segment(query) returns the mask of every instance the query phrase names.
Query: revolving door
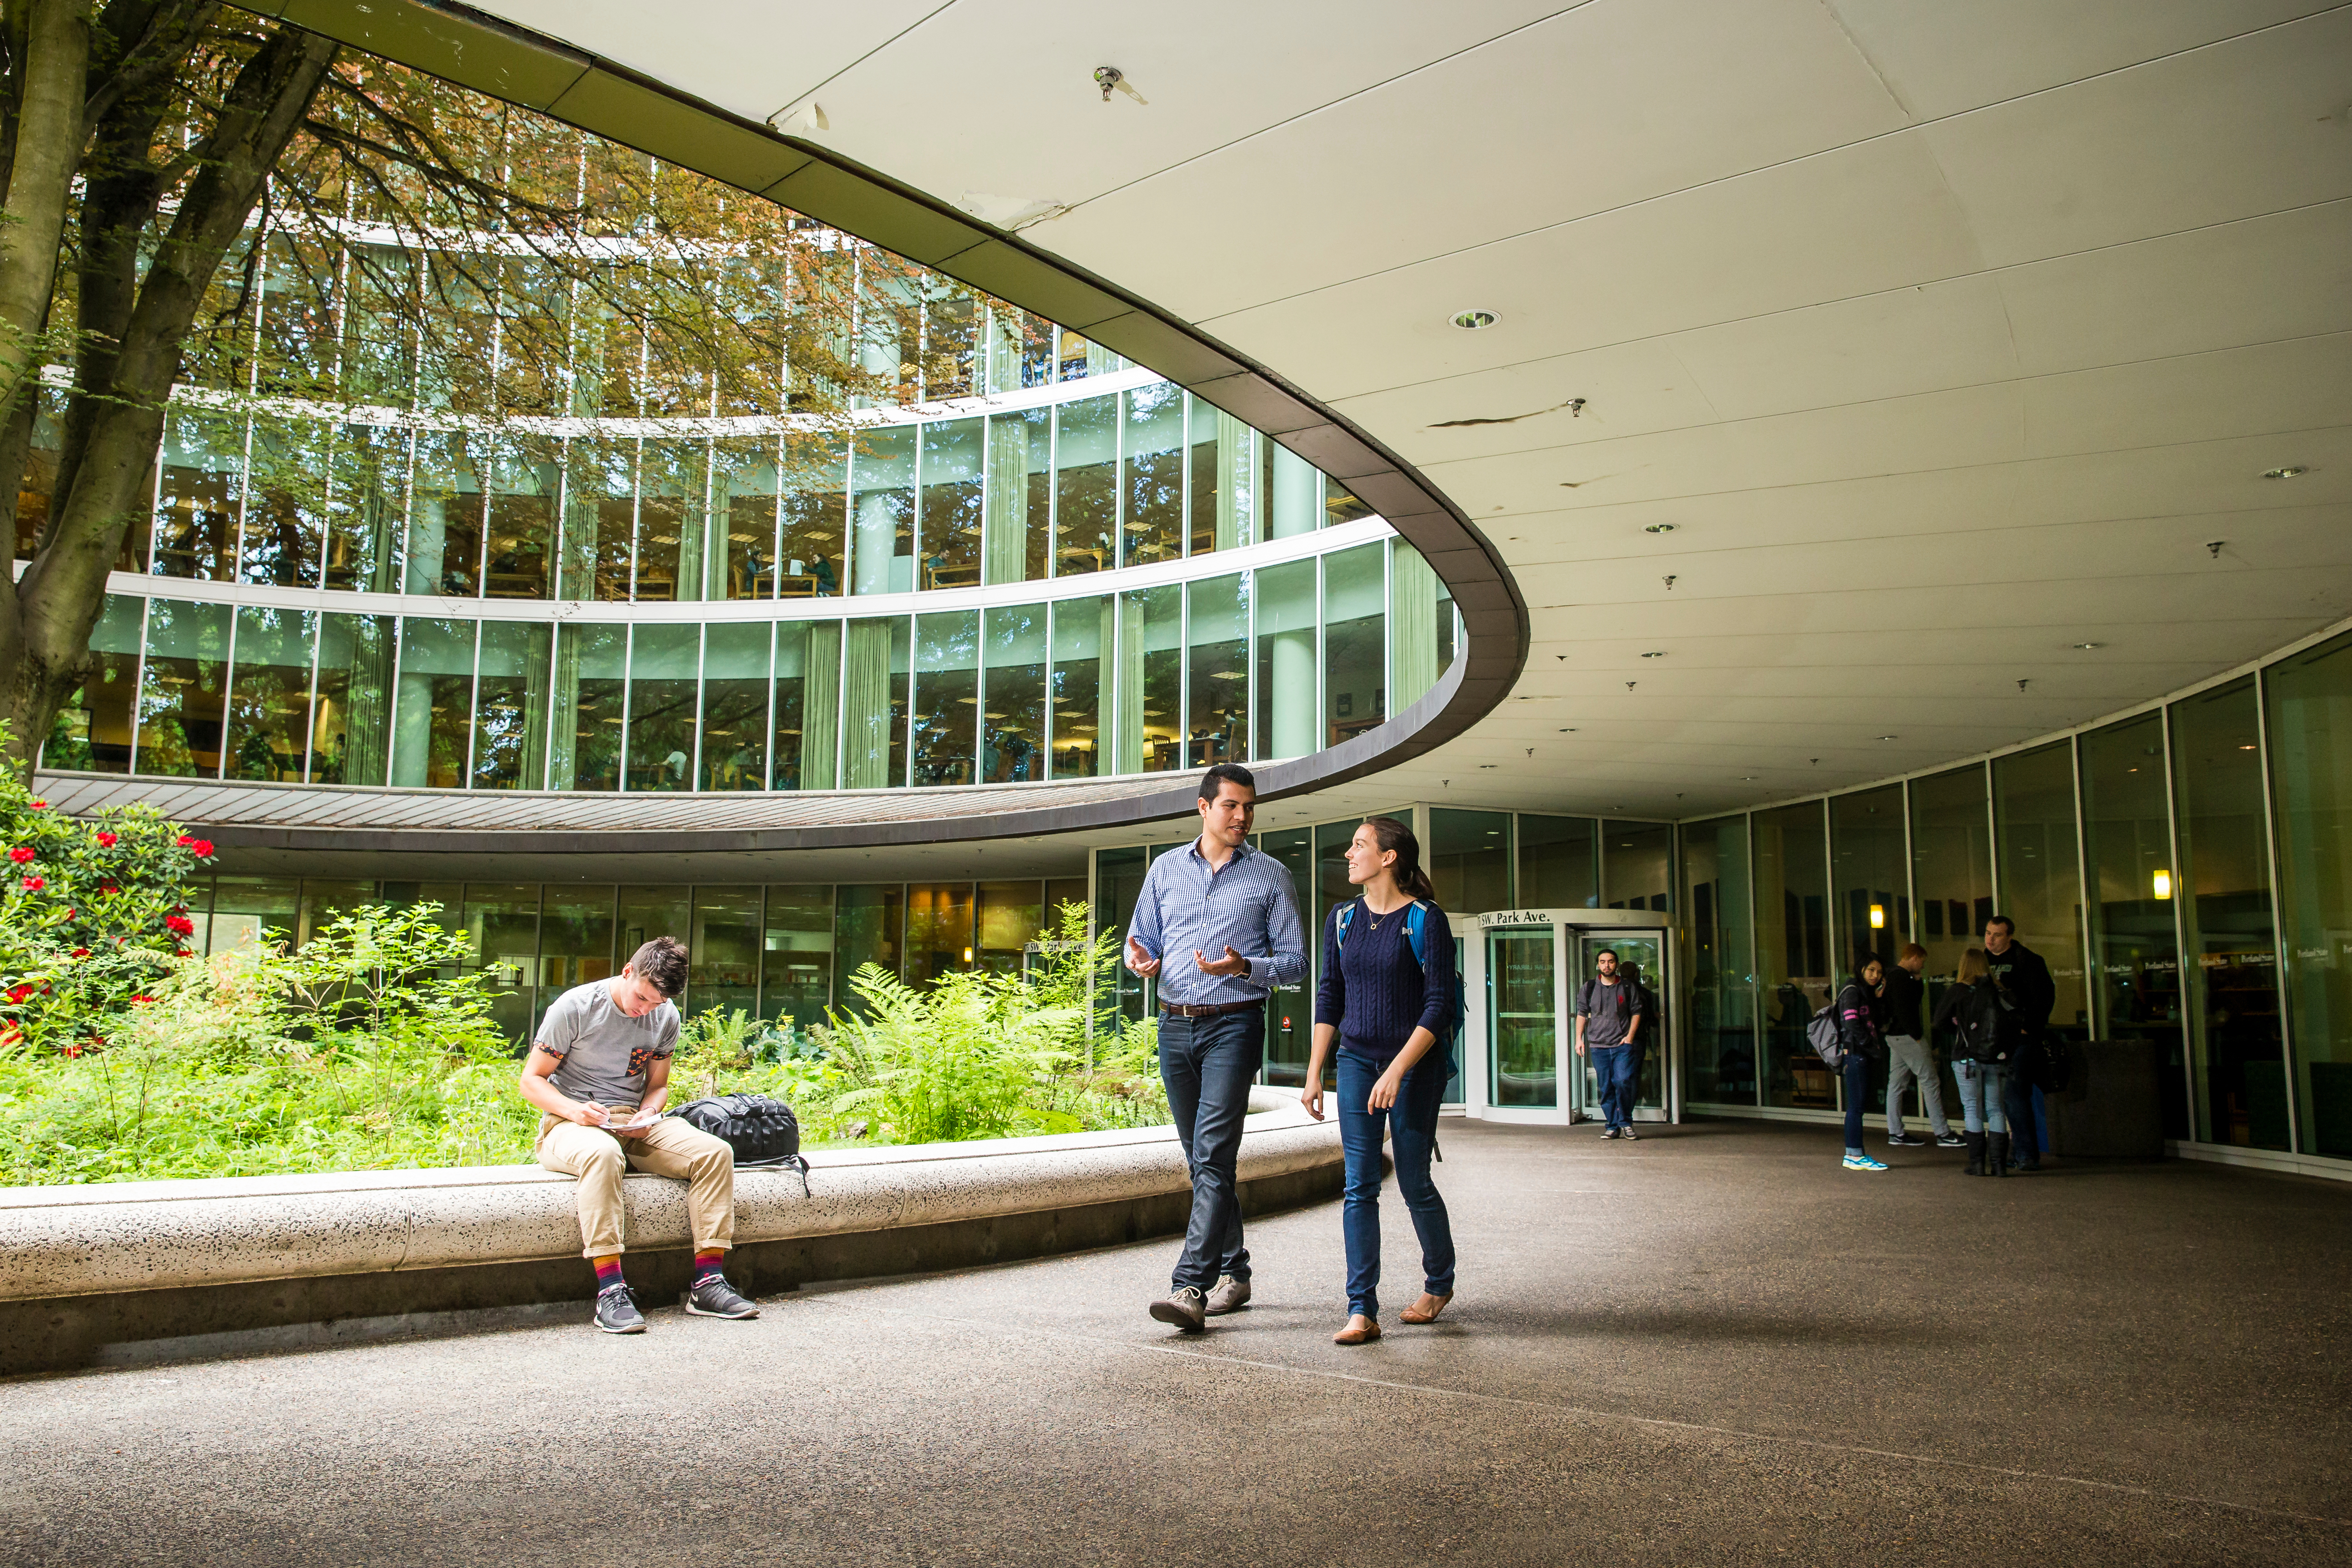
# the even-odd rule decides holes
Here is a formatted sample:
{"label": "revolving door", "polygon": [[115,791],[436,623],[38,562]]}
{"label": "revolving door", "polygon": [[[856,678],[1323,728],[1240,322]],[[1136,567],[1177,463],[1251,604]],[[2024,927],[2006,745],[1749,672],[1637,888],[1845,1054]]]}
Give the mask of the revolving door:
{"label": "revolving door", "polygon": [[1616,953],[1620,975],[1640,986],[1643,1019],[1636,1041],[1643,1048],[1634,1116],[1641,1121],[1679,1121],[1682,1102],[1681,1038],[1673,1007],[1677,961],[1668,916],[1649,911],[1577,909],[1499,911],[1455,918],[1468,1004],[1460,1096],[1465,1115],[1489,1120],[1560,1124],[1600,1118],[1598,1081],[1590,1058],[1574,1052],[1576,1000],[1601,949]]}

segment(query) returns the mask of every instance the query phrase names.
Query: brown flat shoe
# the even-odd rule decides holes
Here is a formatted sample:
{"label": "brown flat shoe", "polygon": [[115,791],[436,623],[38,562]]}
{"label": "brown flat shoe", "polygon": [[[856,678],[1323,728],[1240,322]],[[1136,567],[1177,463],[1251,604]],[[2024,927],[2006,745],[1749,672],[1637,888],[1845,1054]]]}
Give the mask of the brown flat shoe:
{"label": "brown flat shoe", "polygon": [[1423,1292],[1412,1306],[1400,1312],[1401,1321],[1408,1323],[1423,1324],[1434,1321],[1453,1298],[1451,1292],[1442,1296]]}
{"label": "brown flat shoe", "polygon": [[1360,1345],[1370,1342],[1381,1337],[1381,1331],[1377,1321],[1358,1314],[1351,1317],[1348,1325],[1333,1336],[1333,1342],[1343,1345]]}

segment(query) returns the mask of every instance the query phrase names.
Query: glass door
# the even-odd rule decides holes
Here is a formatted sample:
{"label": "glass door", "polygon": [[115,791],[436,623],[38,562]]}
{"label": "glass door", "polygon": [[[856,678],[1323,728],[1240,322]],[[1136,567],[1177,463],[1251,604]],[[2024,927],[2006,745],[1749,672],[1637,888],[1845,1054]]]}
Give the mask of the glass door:
{"label": "glass door", "polygon": [[1559,1024],[1555,982],[1555,931],[1542,925],[1487,931],[1488,1104],[1501,1108],[1556,1108],[1559,1103],[1558,1066]]}
{"label": "glass door", "polygon": [[[1640,984],[1642,1021],[1636,1039],[1642,1047],[1634,1110],[1664,1112],[1664,1051],[1668,1037],[1664,1009],[1669,988],[1664,956],[1665,931],[1586,930],[1579,931],[1570,972],[1577,993],[1596,973],[1596,958],[1604,949],[1615,954],[1622,984],[1629,980]],[[1597,1075],[1590,1055],[1576,1060],[1577,1117],[1598,1119],[1601,1114]],[[1573,997],[1567,1026],[1573,1030]]]}

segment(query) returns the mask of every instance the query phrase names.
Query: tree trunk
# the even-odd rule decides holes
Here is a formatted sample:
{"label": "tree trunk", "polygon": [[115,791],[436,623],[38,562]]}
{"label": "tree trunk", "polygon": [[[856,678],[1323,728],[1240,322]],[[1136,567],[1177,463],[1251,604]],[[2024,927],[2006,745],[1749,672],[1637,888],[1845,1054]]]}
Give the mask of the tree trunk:
{"label": "tree trunk", "polygon": [[43,360],[44,328],[53,293],[71,184],[82,160],[85,100],[91,38],[89,0],[26,0],[24,50],[4,218],[0,218],[0,411],[11,405]]}

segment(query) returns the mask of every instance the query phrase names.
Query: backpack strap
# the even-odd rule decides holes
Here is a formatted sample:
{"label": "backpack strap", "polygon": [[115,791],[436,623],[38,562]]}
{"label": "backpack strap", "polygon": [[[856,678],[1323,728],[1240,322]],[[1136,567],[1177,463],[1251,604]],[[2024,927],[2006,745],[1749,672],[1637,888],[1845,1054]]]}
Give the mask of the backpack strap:
{"label": "backpack strap", "polygon": [[1412,902],[1406,913],[1406,931],[1409,945],[1416,962],[1425,969],[1427,962],[1424,931],[1427,908],[1418,900]]}
{"label": "backpack strap", "polygon": [[1345,938],[1349,931],[1356,906],[1353,900],[1339,907],[1335,912],[1336,918],[1335,945],[1343,946]]}

